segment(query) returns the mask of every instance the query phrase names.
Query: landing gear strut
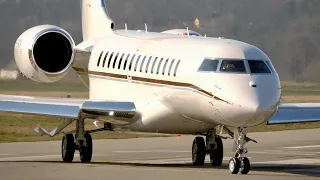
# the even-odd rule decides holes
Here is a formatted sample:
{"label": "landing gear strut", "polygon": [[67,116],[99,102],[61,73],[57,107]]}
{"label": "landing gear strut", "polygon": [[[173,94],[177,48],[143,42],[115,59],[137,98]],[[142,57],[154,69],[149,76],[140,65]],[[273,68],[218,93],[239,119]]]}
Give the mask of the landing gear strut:
{"label": "landing gear strut", "polygon": [[81,163],[82,162],[90,162],[92,158],[93,147],[92,138],[90,134],[85,132],[84,129],[84,118],[79,118],[79,120],[77,120],[76,126],[76,130],[75,139],[73,135],[74,134],[65,134],[62,140],[62,145],[61,149],[62,153],[62,158],[64,162],[72,162],[74,158],[74,156],[75,150],[79,150]]}
{"label": "landing gear strut", "polygon": [[235,128],[234,137],[234,144],[235,156],[229,160],[229,169],[232,174],[236,174],[240,171],[241,174],[248,174],[248,173],[250,170],[250,162],[248,158],[242,156],[249,151],[243,147],[247,143],[246,138],[246,129],[244,128]]}
{"label": "landing gear strut", "polygon": [[223,159],[223,144],[221,138],[216,136],[216,130],[214,129],[205,134],[206,138],[205,142],[203,137],[195,137],[192,147],[192,161],[194,165],[203,165],[207,154],[210,155],[210,159],[211,165],[216,166],[221,166]]}

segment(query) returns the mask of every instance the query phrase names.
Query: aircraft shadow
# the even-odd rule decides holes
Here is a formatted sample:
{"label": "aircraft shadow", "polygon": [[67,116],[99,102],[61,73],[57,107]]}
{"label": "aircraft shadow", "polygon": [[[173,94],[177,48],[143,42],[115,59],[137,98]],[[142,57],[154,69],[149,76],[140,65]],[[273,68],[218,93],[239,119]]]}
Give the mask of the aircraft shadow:
{"label": "aircraft shadow", "polygon": [[[40,163],[45,163],[68,164],[74,164],[97,165],[115,165],[120,166],[143,167],[147,167],[170,168],[183,168],[200,169],[198,170],[205,169],[215,169],[228,170],[228,164],[225,163],[221,165],[223,166],[218,167],[214,167],[209,164],[206,164],[202,166],[195,166],[190,163],[186,163],[168,164],[163,163],[163,164],[138,163],[122,162],[95,162],[85,163],[77,162],[67,163],[59,161],[0,161],[3,162],[20,162],[25,163],[29,162]],[[251,167],[251,171],[260,172],[271,172],[280,173],[278,172],[285,173],[303,175],[315,177],[320,177],[320,165],[313,165],[297,164],[293,165],[289,164],[285,164],[277,165],[277,166],[270,164],[272,165],[252,165]],[[265,174],[261,174],[259,175],[263,175]]]}

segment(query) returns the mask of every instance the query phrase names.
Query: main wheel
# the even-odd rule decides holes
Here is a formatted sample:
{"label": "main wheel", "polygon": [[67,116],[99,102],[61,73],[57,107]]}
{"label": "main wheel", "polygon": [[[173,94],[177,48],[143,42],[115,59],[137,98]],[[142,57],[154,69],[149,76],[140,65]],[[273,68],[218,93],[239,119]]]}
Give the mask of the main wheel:
{"label": "main wheel", "polygon": [[240,165],[240,170],[241,174],[248,174],[248,173],[250,170],[250,162],[248,158],[247,157],[243,157],[245,158],[242,158]]}
{"label": "main wheel", "polygon": [[210,161],[212,166],[221,166],[221,165],[223,161],[223,143],[221,138],[215,138],[216,144],[217,144],[217,148],[212,152],[210,154]]}
{"label": "main wheel", "polygon": [[193,142],[192,151],[192,160],[194,165],[203,165],[205,160],[206,153],[205,142],[203,138],[201,137],[196,137]]}
{"label": "main wheel", "polygon": [[87,146],[84,146],[79,149],[80,154],[80,158],[81,162],[90,162],[92,158],[93,146],[92,139],[91,135],[87,133],[87,134],[84,135],[84,136],[86,140]]}
{"label": "main wheel", "polygon": [[62,141],[62,145],[61,149],[62,153],[62,158],[64,162],[72,162],[74,157],[75,150],[74,139],[73,134],[65,134],[63,137]]}
{"label": "main wheel", "polygon": [[240,166],[240,162],[238,158],[231,158],[229,162],[229,169],[232,174],[237,174],[239,172]]}

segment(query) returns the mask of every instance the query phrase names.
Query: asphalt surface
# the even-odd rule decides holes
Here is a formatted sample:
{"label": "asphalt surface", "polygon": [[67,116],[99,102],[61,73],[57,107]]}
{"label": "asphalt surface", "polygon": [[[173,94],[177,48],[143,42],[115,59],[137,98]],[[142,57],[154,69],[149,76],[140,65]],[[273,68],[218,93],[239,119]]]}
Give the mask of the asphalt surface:
{"label": "asphalt surface", "polygon": [[249,151],[247,155],[251,162],[251,170],[248,175],[230,175],[227,165],[229,158],[233,156],[232,149],[232,139],[224,140],[224,147],[225,153],[223,166],[218,168],[211,167],[207,158],[207,162],[204,166],[198,167],[191,166],[191,146],[194,136],[185,136],[169,138],[151,138],[119,140],[98,140],[94,141],[94,147],[93,162],[88,164],[83,164],[79,162],[79,156],[76,152],[74,163],[65,163],[61,162],[60,148],[61,142],[18,143],[0,144],[0,180],[22,179],[45,180],[57,179],[61,180],[66,179],[75,179],[79,180],[86,179],[135,180],[156,180],[171,179],[180,180],[193,179],[197,180],[218,178],[229,179],[243,179],[247,180],[254,179],[288,179],[292,180],[299,179],[320,179],[320,129],[307,130],[259,133],[249,133],[248,136],[258,141],[258,144],[251,142],[246,145]]}

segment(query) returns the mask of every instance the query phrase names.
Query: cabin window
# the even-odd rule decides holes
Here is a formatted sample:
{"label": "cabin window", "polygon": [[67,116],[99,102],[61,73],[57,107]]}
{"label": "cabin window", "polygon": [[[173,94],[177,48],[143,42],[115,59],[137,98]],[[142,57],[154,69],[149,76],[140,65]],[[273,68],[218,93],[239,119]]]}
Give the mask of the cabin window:
{"label": "cabin window", "polygon": [[134,54],[131,59],[131,61],[129,65],[129,72],[131,70],[133,63],[134,59],[136,55]]}
{"label": "cabin window", "polygon": [[146,66],[146,71],[144,72],[148,73],[148,69],[151,62],[152,56],[150,56]]}
{"label": "cabin window", "polygon": [[215,72],[217,69],[219,62],[219,60],[217,60],[205,59],[200,66],[198,70],[198,71],[203,72]]}
{"label": "cabin window", "polygon": [[142,72],[143,66],[145,62],[147,56],[144,56],[144,57],[141,64],[140,68],[140,72]]}
{"label": "cabin window", "polygon": [[120,69],[122,62],[123,58],[125,54],[123,53],[120,58],[119,60],[118,69]]}
{"label": "cabin window", "polygon": [[152,67],[151,72],[153,75],[154,68],[158,58],[157,56],[154,61]]}
{"label": "cabin window", "polygon": [[157,70],[157,74],[159,74],[160,68],[162,64],[163,60],[163,59],[162,57],[158,65]]}
{"label": "cabin window", "polygon": [[116,64],[119,54],[120,53],[117,53],[113,62],[113,70],[115,68]]}
{"label": "cabin window", "polygon": [[220,71],[223,72],[227,72],[242,73],[246,73],[246,70],[245,65],[243,60],[223,60],[221,64]]}
{"label": "cabin window", "polygon": [[126,67],[130,54],[128,54],[124,63],[123,71],[124,69],[125,71]]}
{"label": "cabin window", "polygon": [[169,67],[168,74],[169,77],[174,63],[175,61],[175,59],[173,59]]}
{"label": "cabin window", "polygon": [[100,54],[97,64],[98,68],[99,67],[101,58],[104,52],[103,50]]}
{"label": "cabin window", "polygon": [[174,73],[174,77],[175,76],[177,75],[177,71],[180,64],[180,60],[179,60],[176,65]]}
{"label": "cabin window", "polygon": [[114,54],[114,52],[112,52],[109,58],[108,65],[107,67],[110,68],[112,58]]}
{"label": "cabin window", "polygon": [[267,65],[266,65],[264,61],[254,60],[248,60],[248,62],[250,69],[251,73],[257,73],[261,74],[262,73],[266,74],[270,74],[271,72]]}
{"label": "cabin window", "polygon": [[104,57],[103,63],[102,67],[105,67],[105,64],[107,57],[109,53],[109,50]]}
{"label": "cabin window", "polygon": [[139,55],[136,62],[134,70],[135,72],[137,70],[139,61],[141,57],[141,55]]}
{"label": "cabin window", "polygon": [[169,61],[169,58],[168,58],[165,63],[163,69],[162,75],[166,74],[165,73],[166,68]]}

